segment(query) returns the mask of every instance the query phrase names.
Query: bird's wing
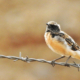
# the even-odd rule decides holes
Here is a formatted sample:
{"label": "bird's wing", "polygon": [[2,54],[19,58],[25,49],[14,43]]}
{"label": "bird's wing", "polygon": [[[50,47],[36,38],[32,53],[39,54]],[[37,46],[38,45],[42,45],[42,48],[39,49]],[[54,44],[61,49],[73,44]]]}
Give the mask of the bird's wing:
{"label": "bird's wing", "polygon": [[65,38],[66,42],[70,45],[72,50],[77,51],[75,50],[80,50],[80,47],[76,44],[78,43],[74,43],[70,38]]}
{"label": "bird's wing", "polygon": [[65,38],[65,40],[70,47],[71,45],[71,49],[75,51],[78,50],[80,50],[80,47],[76,44],[78,43],[74,43],[76,42],[69,36],[65,33],[59,33],[59,36],[63,38],[64,40]]}

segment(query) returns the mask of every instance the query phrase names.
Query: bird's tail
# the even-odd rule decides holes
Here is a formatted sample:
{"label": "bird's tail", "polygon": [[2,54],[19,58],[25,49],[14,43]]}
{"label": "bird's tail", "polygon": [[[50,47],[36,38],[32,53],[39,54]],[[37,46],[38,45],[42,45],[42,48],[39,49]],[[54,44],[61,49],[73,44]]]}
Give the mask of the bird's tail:
{"label": "bird's tail", "polygon": [[79,50],[77,51],[71,51],[73,50],[67,52],[67,56],[68,56],[72,55],[70,56],[77,59],[80,59],[80,51]]}

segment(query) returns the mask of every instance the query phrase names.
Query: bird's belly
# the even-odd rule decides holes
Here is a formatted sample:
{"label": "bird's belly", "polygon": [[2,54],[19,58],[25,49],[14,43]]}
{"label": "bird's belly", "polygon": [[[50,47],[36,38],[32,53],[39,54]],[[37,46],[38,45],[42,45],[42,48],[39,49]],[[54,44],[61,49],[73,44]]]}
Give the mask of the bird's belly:
{"label": "bird's belly", "polygon": [[65,55],[67,53],[66,46],[63,44],[54,39],[51,40],[49,37],[48,40],[46,42],[49,47],[55,52],[61,55]]}
{"label": "bird's belly", "polygon": [[47,33],[46,35],[45,33],[45,40],[49,48],[56,53],[61,54],[59,55],[63,55],[66,56],[64,55],[69,56],[71,55],[67,52],[70,51],[69,47],[67,46],[68,45],[63,42],[58,41],[56,38],[52,38],[50,34],[51,33]]}
{"label": "bird's belly", "polygon": [[67,51],[65,45],[62,45],[64,44],[58,41],[54,38],[53,37],[52,39],[50,34],[45,34],[45,40],[50,49],[55,52],[62,55],[65,55],[66,51]]}

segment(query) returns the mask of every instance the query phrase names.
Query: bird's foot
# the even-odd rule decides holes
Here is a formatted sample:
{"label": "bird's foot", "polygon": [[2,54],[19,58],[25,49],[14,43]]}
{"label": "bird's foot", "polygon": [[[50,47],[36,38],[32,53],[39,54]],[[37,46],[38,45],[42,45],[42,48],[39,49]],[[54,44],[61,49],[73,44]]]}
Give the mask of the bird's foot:
{"label": "bird's foot", "polygon": [[60,59],[65,57],[66,56],[62,56],[56,59],[51,61],[52,66],[54,67],[55,65],[55,61],[59,60]]}
{"label": "bird's foot", "polygon": [[65,66],[69,67],[71,66],[67,63],[64,63]]}
{"label": "bird's foot", "polygon": [[65,63],[65,66],[69,67],[71,66],[67,63],[68,61],[71,57],[72,56],[69,56]]}

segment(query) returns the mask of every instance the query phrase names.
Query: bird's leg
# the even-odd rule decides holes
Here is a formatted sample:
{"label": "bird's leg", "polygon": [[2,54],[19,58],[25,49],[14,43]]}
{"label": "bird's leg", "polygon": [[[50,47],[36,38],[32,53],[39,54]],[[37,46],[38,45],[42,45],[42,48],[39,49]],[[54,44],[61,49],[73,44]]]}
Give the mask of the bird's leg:
{"label": "bird's leg", "polygon": [[55,66],[55,61],[59,60],[60,59],[65,57],[66,56],[62,56],[56,59],[51,61],[52,66]]}
{"label": "bird's leg", "polygon": [[68,63],[67,65],[68,60],[72,57],[70,56],[69,56],[65,63],[66,64],[64,65],[69,67]]}

